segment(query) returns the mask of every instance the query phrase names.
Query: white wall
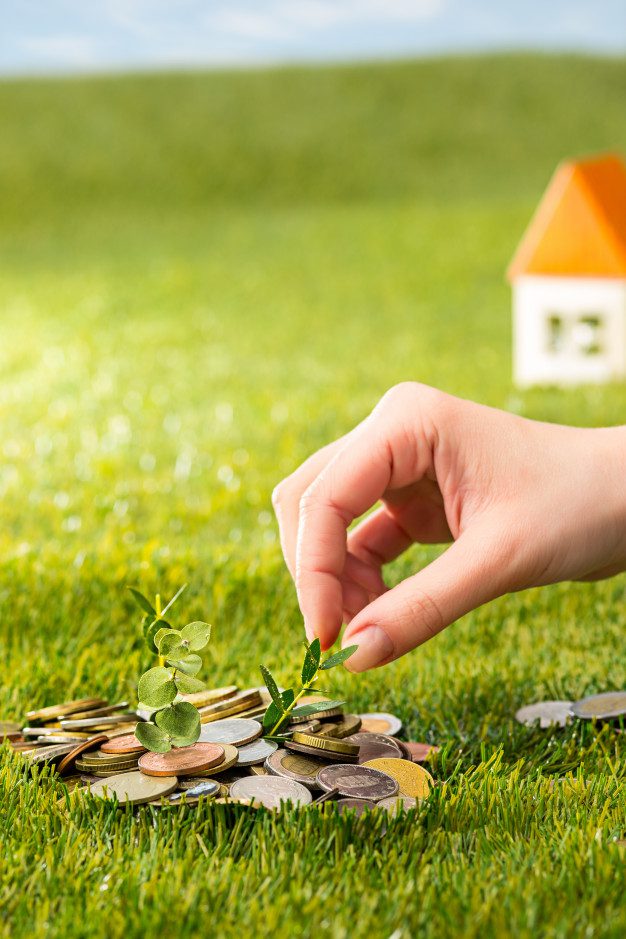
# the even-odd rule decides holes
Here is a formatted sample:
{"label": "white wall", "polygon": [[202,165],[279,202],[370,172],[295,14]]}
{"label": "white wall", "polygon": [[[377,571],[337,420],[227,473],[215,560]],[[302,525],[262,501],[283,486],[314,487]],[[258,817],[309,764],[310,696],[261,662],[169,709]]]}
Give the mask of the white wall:
{"label": "white wall", "polygon": [[[605,382],[626,377],[626,279],[542,276],[521,276],[513,284],[513,366],[515,383],[522,387],[537,384],[568,385]],[[602,350],[601,354],[585,354],[577,345],[576,339],[581,337],[579,318],[586,316],[603,316],[603,328],[599,336]],[[562,317],[564,325],[564,348],[556,352],[550,351],[547,321],[550,315]]]}

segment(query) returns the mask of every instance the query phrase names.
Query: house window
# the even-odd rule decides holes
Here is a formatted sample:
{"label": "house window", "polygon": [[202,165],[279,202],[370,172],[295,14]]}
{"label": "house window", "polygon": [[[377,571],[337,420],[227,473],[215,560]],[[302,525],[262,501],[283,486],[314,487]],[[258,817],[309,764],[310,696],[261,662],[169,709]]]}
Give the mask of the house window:
{"label": "house window", "polygon": [[547,334],[546,341],[547,351],[552,354],[557,354],[563,351],[565,335],[565,326],[563,317],[555,313],[550,313],[547,317]]}
{"label": "house window", "polygon": [[587,356],[595,356],[600,355],[603,351],[603,329],[604,321],[602,316],[597,313],[584,313],[577,317],[572,326],[572,341],[578,353]]}

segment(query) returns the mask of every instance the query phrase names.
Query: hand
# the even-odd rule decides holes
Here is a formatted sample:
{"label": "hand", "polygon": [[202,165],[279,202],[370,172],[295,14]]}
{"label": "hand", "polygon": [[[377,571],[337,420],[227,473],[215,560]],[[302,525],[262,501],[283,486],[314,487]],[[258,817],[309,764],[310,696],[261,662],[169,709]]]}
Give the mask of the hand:
{"label": "hand", "polygon": [[[585,429],[539,423],[444,394],[417,383],[403,383],[391,389],[362,423],[342,438],[320,450],[277,487],[273,495],[285,560],[294,579],[309,641],[317,634],[326,649],[336,640],[343,621],[348,624],[342,642],[360,646],[347,665],[356,672],[388,663],[430,638],[466,612],[506,592],[564,580],[605,578],[626,569],[626,428]],[[453,540],[453,544],[431,564],[388,591],[380,569],[414,542],[435,543]],[[380,501],[380,506],[348,533],[350,524]]]}

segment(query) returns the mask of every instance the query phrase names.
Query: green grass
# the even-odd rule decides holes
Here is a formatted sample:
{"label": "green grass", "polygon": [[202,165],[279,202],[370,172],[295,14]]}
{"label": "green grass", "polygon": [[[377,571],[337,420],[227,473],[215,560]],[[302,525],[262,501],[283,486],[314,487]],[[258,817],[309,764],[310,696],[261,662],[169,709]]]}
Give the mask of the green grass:
{"label": "green grass", "polygon": [[[126,582],[167,593],[189,580],[181,614],[214,622],[208,681],[258,683],[261,660],[286,682],[302,637],[294,594],[281,560],[269,500],[272,486],[308,453],[357,422],[394,381],[413,378],[533,417],[591,425],[624,422],[625,386],[517,393],[510,382],[510,296],[502,272],[555,164],[564,156],[626,147],[625,61],[519,55],[352,68],[0,83],[0,229],[2,342],[0,346],[0,633],[4,660],[0,718],[20,717],[26,708],[81,694],[130,695],[146,661]],[[562,585],[496,600],[393,666],[363,677],[334,673],[334,687],[358,710],[383,708],[400,714],[411,738],[443,744],[433,772],[443,784],[415,817],[391,822],[326,818],[317,813],[232,819],[221,812],[160,815],[62,807],[59,784],[46,776],[32,782],[7,754],[0,777],[0,920],[7,935],[86,937],[281,935],[302,937],[523,936],[622,936],[626,930],[624,853],[626,737],[579,726],[552,734],[519,727],[511,718],[516,706],[543,697],[573,697],[626,685],[625,620],[626,578],[593,585]],[[391,581],[426,561],[432,551],[416,549],[389,571]],[[552,781],[571,772],[572,786]]]}

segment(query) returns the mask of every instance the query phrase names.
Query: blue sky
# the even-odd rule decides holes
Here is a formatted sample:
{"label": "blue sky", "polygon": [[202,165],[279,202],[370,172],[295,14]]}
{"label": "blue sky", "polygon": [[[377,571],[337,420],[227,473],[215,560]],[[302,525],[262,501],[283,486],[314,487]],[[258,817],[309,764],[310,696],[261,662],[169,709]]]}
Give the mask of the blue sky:
{"label": "blue sky", "polygon": [[0,73],[63,73],[135,68],[249,65],[285,61],[334,60],[431,54],[455,50],[526,48],[586,50],[612,54],[626,52],[626,0],[398,0],[1,0]]}

